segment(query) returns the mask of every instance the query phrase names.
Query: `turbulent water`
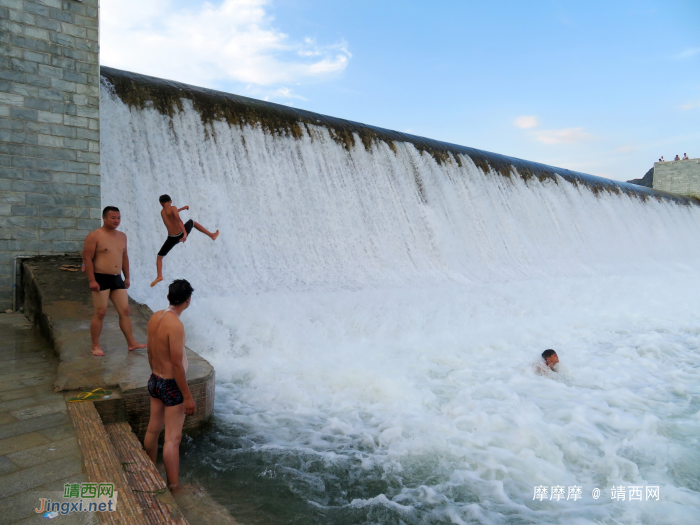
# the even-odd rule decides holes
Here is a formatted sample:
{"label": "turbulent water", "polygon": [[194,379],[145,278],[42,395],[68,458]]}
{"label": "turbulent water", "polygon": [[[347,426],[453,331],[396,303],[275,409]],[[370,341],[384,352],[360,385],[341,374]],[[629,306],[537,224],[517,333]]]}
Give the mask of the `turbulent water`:
{"label": "turbulent water", "polygon": [[[206,130],[189,103],[171,119],[151,109],[131,110],[103,88],[102,102],[102,203],[120,206],[132,267],[132,295],[156,309],[165,306],[165,285],[151,289],[156,254],[167,235],[159,217],[158,195],[169,192],[178,207],[190,205],[182,215],[222,234],[215,243],[196,231],[165,258],[165,280],[186,277],[196,289],[191,308],[183,315],[189,346],[210,360],[218,372],[214,428],[183,445],[185,477],[202,484],[246,523],[289,523],[680,524],[700,521],[700,345],[698,207],[591,191],[562,180],[542,182],[484,173],[469,160],[440,165],[408,144],[342,149],[322,125],[297,139],[216,122]],[[545,348],[556,348],[561,361],[558,373],[536,374],[537,357]],[[550,498],[551,486],[563,486],[563,499]],[[612,499],[613,487],[625,489],[625,500]],[[549,489],[543,501],[533,498],[540,485]],[[646,489],[658,485],[658,499],[647,499]],[[582,487],[579,499],[568,495],[573,487]],[[641,486],[641,502],[628,488]]]}

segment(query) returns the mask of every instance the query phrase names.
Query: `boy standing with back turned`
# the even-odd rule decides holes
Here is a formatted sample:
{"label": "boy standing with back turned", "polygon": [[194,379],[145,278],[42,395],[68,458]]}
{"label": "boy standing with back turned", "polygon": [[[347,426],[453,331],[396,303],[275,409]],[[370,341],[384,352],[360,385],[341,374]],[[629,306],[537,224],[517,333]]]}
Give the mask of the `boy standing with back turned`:
{"label": "boy standing with back turned", "polygon": [[163,455],[168,487],[172,490],[179,488],[179,448],[185,415],[194,415],[196,406],[187,382],[186,375],[188,365],[185,349],[185,330],[180,318],[181,313],[190,305],[193,289],[189,282],[180,278],[170,284],[168,298],[170,305],[167,309],[154,313],[147,326],[147,348],[149,365],[152,371],[148,384],[148,390],[151,397],[150,404],[150,419],[143,445],[151,460],[156,464],[159,436],[165,426],[165,438]]}

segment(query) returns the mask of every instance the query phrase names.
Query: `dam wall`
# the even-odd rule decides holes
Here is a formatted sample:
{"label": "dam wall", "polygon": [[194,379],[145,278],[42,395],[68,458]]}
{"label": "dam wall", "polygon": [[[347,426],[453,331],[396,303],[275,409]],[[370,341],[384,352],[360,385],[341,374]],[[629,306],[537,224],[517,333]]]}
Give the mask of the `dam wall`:
{"label": "dam wall", "polygon": [[[171,118],[184,110],[184,104],[188,103],[199,115],[206,134],[213,131],[213,122],[226,122],[229,126],[244,127],[257,127],[272,135],[283,135],[299,139],[303,136],[314,136],[313,128],[324,127],[333,141],[348,151],[357,146],[369,151],[383,144],[396,154],[397,144],[411,144],[419,153],[431,156],[437,164],[452,163],[460,167],[465,156],[484,173],[495,173],[507,178],[514,176],[527,180],[534,178],[541,180],[560,178],[574,184],[583,184],[595,192],[603,191],[635,195],[643,199],[652,196],[656,198],[675,198],[625,183],[463,146],[443,142],[328,116],[273,103],[102,66],[101,74],[112,92],[131,109],[152,109]],[[675,199],[679,202],[689,202],[684,199]]]}
{"label": "dam wall", "polygon": [[0,310],[13,307],[13,272],[19,272],[14,258],[21,255],[63,253],[81,250],[87,231],[100,226],[100,163],[98,21],[98,0],[13,0],[0,3],[0,155]]}
{"label": "dam wall", "polygon": [[165,259],[166,277],[191,279],[199,297],[214,294],[315,287],[352,288],[475,279],[484,280],[566,274],[621,263],[633,267],[646,264],[650,253],[659,261],[677,254],[680,246],[663,233],[669,228],[685,232],[686,222],[700,210],[696,199],[456,145],[436,141],[260,101],[103,67],[102,114],[102,139],[103,201],[122,208],[122,228],[128,235],[133,272],[131,293],[141,302],[164,301],[163,295],[147,286],[154,277],[155,256],[164,239],[158,196],[168,192],[178,207],[191,206],[181,214],[223,234],[215,243],[196,232]]}
{"label": "dam wall", "polygon": [[686,196],[692,196],[696,197],[700,196],[700,158],[696,158],[687,160],[660,162],[654,163],[653,187],[658,190]]}

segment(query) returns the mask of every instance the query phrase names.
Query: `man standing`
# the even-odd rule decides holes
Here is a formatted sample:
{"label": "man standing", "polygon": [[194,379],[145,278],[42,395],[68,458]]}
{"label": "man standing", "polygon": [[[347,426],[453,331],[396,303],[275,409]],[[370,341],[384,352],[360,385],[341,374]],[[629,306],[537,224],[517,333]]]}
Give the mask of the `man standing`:
{"label": "man standing", "polygon": [[159,201],[162,207],[161,216],[168,232],[168,236],[157,256],[157,277],[151,284],[151,288],[163,280],[162,271],[163,258],[167,255],[172,248],[181,242],[185,242],[193,227],[208,236],[213,240],[217,239],[219,235],[219,229],[215,233],[211,233],[198,223],[190,219],[184,225],[178,213],[183,210],[189,210],[189,206],[185,206],[179,209],[172,205],[172,201],[169,195],[165,194],[159,197]]}
{"label": "man standing", "polygon": [[105,355],[99,344],[99,339],[110,298],[119,316],[119,326],[126,338],[129,352],[147,345],[137,343],[134,338],[126,289],[130,288],[129,263],[127,249],[127,236],[117,230],[121,220],[119,209],[113,206],[106,206],[103,211],[103,226],[87,235],[84,244],[83,259],[94,304],[94,314],[91,324],[92,352],[96,357]]}
{"label": "man standing", "polygon": [[186,377],[188,365],[185,350],[185,330],[180,318],[181,313],[190,305],[193,289],[188,281],[179,278],[170,284],[168,298],[170,305],[167,309],[156,312],[149,321],[147,329],[148,339],[148,358],[152,373],[148,382],[148,388],[151,398],[149,423],[144,441],[144,447],[151,460],[156,464],[159,436],[165,426],[165,438],[163,454],[168,487],[172,490],[179,488],[179,448],[185,415],[195,415],[195,403],[190,392]]}

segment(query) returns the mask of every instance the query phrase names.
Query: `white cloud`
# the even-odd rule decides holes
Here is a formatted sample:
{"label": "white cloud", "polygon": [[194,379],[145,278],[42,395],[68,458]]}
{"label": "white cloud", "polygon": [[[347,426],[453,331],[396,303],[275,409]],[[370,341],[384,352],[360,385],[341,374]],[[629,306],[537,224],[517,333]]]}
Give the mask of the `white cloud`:
{"label": "white cloud", "polygon": [[700,47],[696,47],[698,48],[691,48],[684,51],[676,55],[675,59],[680,60],[690,58],[700,53]]}
{"label": "white cloud", "polygon": [[[264,100],[277,99],[287,99],[291,98],[294,99],[307,100],[305,97],[292,93],[290,89],[284,86],[275,90],[264,97]],[[287,105],[292,105],[291,101],[289,104]]]}
{"label": "white cloud", "polygon": [[680,108],[681,110],[686,111],[698,108],[700,108],[700,103],[688,103],[690,104],[681,105]]}
{"label": "white cloud", "polygon": [[594,138],[591,134],[583,131],[583,128],[564,128],[566,129],[550,130],[543,130],[534,132],[535,139],[549,145],[557,144],[576,143],[591,140]]}
{"label": "white cloud", "polygon": [[[345,42],[322,46],[309,36],[301,41],[293,41],[289,36],[273,26],[272,19],[265,10],[270,0],[225,0],[216,6],[207,1],[188,8],[179,8],[173,0],[101,0],[101,62],[106,65],[137,72],[207,87],[220,87],[222,83],[234,81],[251,85],[276,87],[282,84],[297,83],[305,79],[326,79],[344,70],[351,56]],[[269,96],[284,98],[302,98],[292,94],[288,88],[281,87]]]}
{"label": "white cloud", "polygon": [[536,116],[518,116],[514,121],[514,125],[519,128],[524,129],[536,127],[539,124]]}

